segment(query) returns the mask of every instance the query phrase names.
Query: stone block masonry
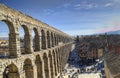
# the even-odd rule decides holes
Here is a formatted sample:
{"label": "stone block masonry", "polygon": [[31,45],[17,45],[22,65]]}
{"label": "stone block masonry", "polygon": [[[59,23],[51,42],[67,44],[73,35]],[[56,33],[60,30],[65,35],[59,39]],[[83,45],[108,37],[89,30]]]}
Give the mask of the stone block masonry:
{"label": "stone block masonry", "polygon": [[[0,58],[0,78],[55,78],[62,70],[64,65],[68,58],[65,56],[68,56],[72,46],[73,38],[67,34],[63,33],[63,32],[52,27],[46,24],[31,17],[22,13],[12,9],[2,4],[0,4],[0,21],[2,21],[6,23],[9,29],[9,56],[6,58]],[[20,35],[19,31],[18,31],[21,26],[24,30],[25,35],[24,36],[24,51],[22,54],[20,47]],[[32,29],[35,33],[35,37],[34,39],[35,41],[34,43],[35,45],[33,50],[32,32],[31,34]],[[64,60],[63,58],[64,56]]]}

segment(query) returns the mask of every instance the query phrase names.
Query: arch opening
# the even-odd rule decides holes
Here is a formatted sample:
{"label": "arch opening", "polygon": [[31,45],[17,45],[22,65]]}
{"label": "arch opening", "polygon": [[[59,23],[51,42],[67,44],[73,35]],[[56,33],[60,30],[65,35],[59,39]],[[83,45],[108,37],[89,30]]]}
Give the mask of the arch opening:
{"label": "arch opening", "polygon": [[31,48],[30,45],[30,40],[31,42],[30,37],[31,36],[27,27],[28,26],[22,25],[21,27],[20,25],[19,31],[20,35],[19,33],[20,39],[20,46],[21,54],[30,54],[31,53],[30,48]]}
{"label": "arch opening", "polygon": [[0,23],[0,58],[6,58],[11,56],[12,57],[17,57],[17,53],[16,46],[17,48],[16,43],[16,38],[15,29],[12,22],[11,22],[7,20],[1,20]]}
{"label": "arch opening", "polygon": [[53,51],[53,56],[54,64],[54,68],[55,76],[57,76],[57,72],[56,61],[56,56],[54,50]]}
{"label": "arch opening", "polygon": [[55,46],[57,45],[57,41],[56,43],[57,39],[56,34],[54,34],[54,38]]}
{"label": "arch opening", "polygon": [[54,78],[53,65],[53,58],[50,51],[49,52],[49,58],[50,66],[51,74],[51,78]]}
{"label": "arch opening", "polygon": [[43,74],[42,67],[43,69],[42,64],[42,63],[41,59],[39,55],[37,55],[36,58],[35,63],[37,67],[37,78],[43,78]]}
{"label": "arch opening", "polygon": [[46,53],[45,52],[43,56],[44,64],[44,68],[45,74],[45,78],[49,78],[49,71],[48,62],[48,58]]}
{"label": "arch opening", "polygon": [[12,63],[13,64],[8,65],[5,69],[3,74],[3,78],[20,78],[20,75],[18,69],[16,65]]}
{"label": "arch opening", "polygon": [[34,78],[33,69],[32,63],[30,59],[26,59],[24,62],[23,70],[25,71],[25,78]]}
{"label": "arch opening", "polygon": [[41,37],[42,49],[46,49],[46,42],[45,31],[43,30],[41,30]]}
{"label": "arch opening", "polygon": [[57,64],[58,74],[59,72],[59,60],[58,55],[59,53],[57,48],[56,51],[56,56]]}
{"label": "arch opening", "polygon": [[40,42],[39,44],[40,40],[39,34],[36,28],[33,28],[32,33],[32,37],[33,45],[32,45],[34,52],[39,51],[40,51]]}
{"label": "arch opening", "polygon": [[49,49],[51,47],[50,42],[50,34],[48,30],[47,33],[47,44]]}
{"label": "arch opening", "polygon": [[51,37],[52,47],[54,47],[54,42],[53,33],[51,31]]}

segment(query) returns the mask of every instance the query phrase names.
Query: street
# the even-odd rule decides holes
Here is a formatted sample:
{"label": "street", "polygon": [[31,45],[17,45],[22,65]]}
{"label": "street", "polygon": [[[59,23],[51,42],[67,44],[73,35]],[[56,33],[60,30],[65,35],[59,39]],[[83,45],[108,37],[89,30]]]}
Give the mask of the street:
{"label": "street", "polygon": [[[77,52],[75,44],[73,46],[73,50],[70,54],[68,62],[65,67],[63,71],[60,76],[60,78],[104,78],[104,76],[101,76],[104,74],[104,70],[103,66],[104,68],[103,63],[104,63],[103,60],[99,60],[99,59],[96,60],[97,62],[89,66],[85,65],[84,64],[80,65],[81,63],[78,61],[80,60],[78,54],[77,53],[79,52]],[[102,72],[103,70],[103,74]]]}

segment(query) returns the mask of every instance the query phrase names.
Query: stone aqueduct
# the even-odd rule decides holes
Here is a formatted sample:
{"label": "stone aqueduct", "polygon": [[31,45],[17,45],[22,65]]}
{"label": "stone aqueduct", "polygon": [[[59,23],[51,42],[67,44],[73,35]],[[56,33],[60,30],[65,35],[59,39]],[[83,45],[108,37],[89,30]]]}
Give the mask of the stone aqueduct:
{"label": "stone aqueduct", "polygon": [[[14,10],[2,4],[0,4],[0,20],[4,22],[8,25],[9,31],[9,56],[8,58],[0,59],[0,78],[55,78],[59,75],[66,63],[68,58],[69,52],[71,51],[73,39],[72,37],[50,26],[31,17]],[[19,31],[19,27],[23,27],[25,33],[24,38],[25,51],[22,53],[21,54],[20,45],[20,39],[18,29]],[[35,38],[34,36],[35,42],[35,47],[34,50],[32,46],[33,44],[31,35],[31,31],[34,30],[35,34]]]}

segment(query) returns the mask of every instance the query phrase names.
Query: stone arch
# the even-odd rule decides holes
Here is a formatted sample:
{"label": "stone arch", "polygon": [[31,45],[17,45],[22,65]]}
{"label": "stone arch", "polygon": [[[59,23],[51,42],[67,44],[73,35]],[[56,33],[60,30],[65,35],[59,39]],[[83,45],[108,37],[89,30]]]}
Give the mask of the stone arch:
{"label": "stone arch", "polygon": [[54,49],[52,53],[53,53],[54,67],[55,70],[53,71],[55,72],[55,76],[57,76],[57,69],[56,65],[57,67],[56,61],[56,57]]}
{"label": "stone arch", "polygon": [[24,44],[22,46],[24,47],[21,47],[21,53],[24,54],[30,54],[31,52],[31,35],[29,31],[29,29],[26,25],[22,25],[19,27],[22,27],[24,31],[24,37],[22,41],[22,43],[20,40],[20,44]]}
{"label": "stone arch", "polygon": [[[38,28],[33,28],[33,30],[35,34],[33,38],[33,50],[36,51],[40,51],[40,42],[39,44],[40,40],[39,33],[37,29]],[[33,33],[32,34],[33,36]]]}
{"label": "stone arch", "polygon": [[58,34],[57,36],[57,45],[59,45],[59,38],[60,38]]}
{"label": "stone arch", "polygon": [[70,40],[66,37],[65,40],[66,43]]}
{"label": "stone arch", "polygon": [[47,42],[48,48],[51,48],[50,39],[50,33],[51,32],[47,31]]}
{"label": "stone arch", "polygon": [[65,36],[64,38],[64,43],[66,43],[66,39],[67,40]]}
{"label": "stone arch", "polygon": [[62,72],[62,49],[64,48],[60,47],[59,57],[60,65],[60,72]]}
{"label": "stone arch", "polygon": [[64,44],[64,37],[62,35],[62,41]]}
{"label": "stone arch", "polygon": [[61,46],[58,51],[58,55],[59,61],[59,72],[61,72],[61,66],[60,68],[61,64]]}
{"label": "stone arch", "polygon": [[54,34],[54,39],[55,47],[57,44],[57,38],[55,32]]}
{"label": "stone arch", "polygon": [[51,37],[52,47],[54,47],[54,37],[52,31],[51,33]]}
{"label": "stone arch", "polygon": [[59,47],[56,52],[57,60],[57,65],[58,69],[57,67],[58,71],[59,73],[60,71],[60,67],[59,69],[60,65],[59,54]]}
{"label": "stone arch", "polygon": [[59,66],[58,61],[59,63],[58,56],[58,49],[56,48],[55,52],[56,56],[56,60],[57,72],[59,72]]}
{"label": "stone arch", "polygon": [[49,74],[51,74],[51,78],[54,78],[53,65],[53,58],[51,54],[51,51],[49,51],[49,56],[50,68],[51,73]]}
{"label": "stone arch", "polygon": [[20,78],[20,75],[18,69],[16,65],[12,63],[13,64],[8,65],[5,69],[3,73],[3,78]]}
{"label": "stone arch", "polygon": [[66,39],[64,35],[64,43],[66,43]]}
{"label": "stone arch", "polygon": [[49,78],[49,69],[48,62],[48,58],[46,53],[43,54],[44,66],[45,78]]}
{"label": "stone arch", "polygon": [[42,63],[41,59],[39,55],[37,55],[36,58],[35,63],[37,67],[37,78],[43,78],[43,74],[42,67],[43,69],[42,64]]}
{"label": "stone arch", "polygon": [[17,51],[18,47],[17,46],[17,42],[16,37],[17,39],[16,28],[15,29],[14,25],[11,21],[4,19],[2,20],[0,20],[0,21],[5,23],[7,26],[9,30],[9,37],[8,46],[8,50],[9,52],[8,53],[9,57],[17,57],[17,53],[18,55]]}
{"label": "stone arch", "polygon": [[60,39],[59,39],[61,43],[62,41],[62,36],[60,34]]}
{"label": "stone arch", "polygon": [[64,43],[65,43],[65,39],[64,36],[62,40],[63,42]]}
{"label": "stone arch", "polygon": [[6,23],[9,29],[10,34],[11,33],[15,33],[15,29],[13,23],[8,20],[0,20],[1,21]]}
{"label": "stone arch", "polygon": [[33,69],[32,62],[28,57],[24,62],[23,70],[25,71],[25,78],[34,78]]}
{"label": "stone arch", "polygon": [[56,35],[56,45],[60,44],[59,43],[59,37],[60,36]]}
{"label": "stone arch", "polygon": [[61,37],[60,34],[58,38],[60,38],[58,39],[59,41],[57,42],[62,42],[60,40]]}
{"label": "stone arch", "polygon": [[64,46],[62,46],[61,57],[61,70],[62,72],[64,65],[63,67],[64,61],[64,57],[63,59],[64,55],[64,50],[65,50]]}
{"label": "stone arch", "polygon": [[43,30],[41,30],[41,37],[42,49],[46,49],[46,40],[45,31]]}

